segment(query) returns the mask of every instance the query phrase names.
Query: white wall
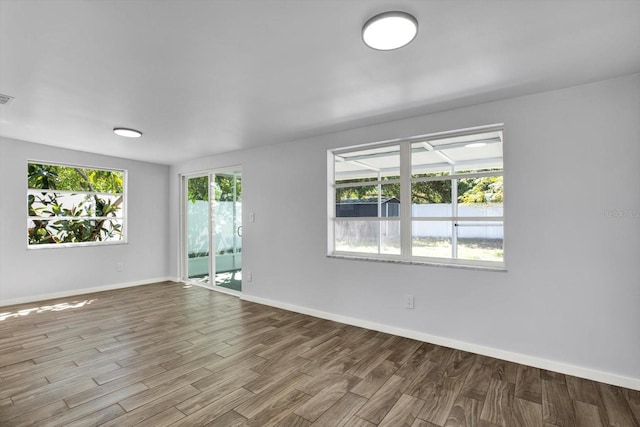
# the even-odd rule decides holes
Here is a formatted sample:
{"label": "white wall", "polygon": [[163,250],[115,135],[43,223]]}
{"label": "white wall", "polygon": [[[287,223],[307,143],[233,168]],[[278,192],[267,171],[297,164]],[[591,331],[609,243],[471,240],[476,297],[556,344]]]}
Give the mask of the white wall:
{"label": "white wall", "polygon": [[[245,295],[434,336],[577,368],[622,377],[638,387],[640,378],[640,76],[636,75],[580,86],[327,135],[321,137],[182,163],[171,168],[171,275],[178,275],[178,174],[237,164],[243,164],[244,272],[253,272],[253,283],[243,283]],[[504,122],[506,273],[326,258],[326,150],[336,147]],[[415,310],[403,309],[403,294],[415,295]],[[248,222],[249,213],[255,212],[256,223]],[[607,214],[612,211],[629,212],[621,216]]]}
{"label": "white wall", "polygon": [[[73,294],[90,289],[111,287],[168,278],[168,199],[169,167],[153,164],[97,155],[4,138],[0,138],[0,305],[37,299],[54,295]],[[128,244],[117,245],[28,250],[26,231],[26,169],[28,160],[65,163],[128,170]],[[118,273],[116,265],[119,261],[124,263],[124,270]]]}

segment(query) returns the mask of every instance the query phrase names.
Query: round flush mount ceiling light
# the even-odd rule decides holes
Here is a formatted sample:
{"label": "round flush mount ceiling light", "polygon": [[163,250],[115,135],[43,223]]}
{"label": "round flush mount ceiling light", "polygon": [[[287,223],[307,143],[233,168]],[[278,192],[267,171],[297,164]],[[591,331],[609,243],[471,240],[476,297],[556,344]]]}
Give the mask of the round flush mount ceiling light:
{"label": "round flush mount ceiling light", "polygon": [[117,127],[113,129],[113,132],[117,135],[130,138],[138,138],[142,136],[142,132],[139,131],[134,129]]}
{"label": "round flush mount ceiling light", "polygon": [[416,37],[418,29],[418,23],[415,17],[405,12],[393,11],[379,14],[372,17],[365,24],[362,31],[362,37],[365,44],[370,47],[377,50],[392,50],[400,48],[407,45]]}

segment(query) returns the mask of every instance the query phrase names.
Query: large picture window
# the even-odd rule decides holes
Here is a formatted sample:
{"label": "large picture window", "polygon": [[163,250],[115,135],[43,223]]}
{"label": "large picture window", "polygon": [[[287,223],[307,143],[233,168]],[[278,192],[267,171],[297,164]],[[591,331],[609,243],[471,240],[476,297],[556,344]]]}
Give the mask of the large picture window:
{"label": "large picture window", "polygon": [[397,142],[377,144],[332,151],[329,159],[333,175],[331,205],[329,222],[330,254],[415,262],[494,267],[504,268],[503,157],[503,134],[500,126],[458,132],[423,136]]}
{"label": "large picture window", "polygon": [[125,229],[125,204],[126,172],[122,170],[111,170],[65,165],[28,162],[27,169],[28,188],[27,193],[28,210],[27,227],[27,238],[29,247],[56,247],[118,243],[126,242]]}

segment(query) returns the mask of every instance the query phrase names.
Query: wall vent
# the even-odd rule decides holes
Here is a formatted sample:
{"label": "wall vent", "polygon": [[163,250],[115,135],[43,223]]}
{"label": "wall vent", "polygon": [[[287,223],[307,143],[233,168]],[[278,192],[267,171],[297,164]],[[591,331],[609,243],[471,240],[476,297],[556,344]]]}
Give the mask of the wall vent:
{"label": "wall vent", "polygon": [[0,105],[10,104],[9,103],[15,98],[13,97],[8,95],[2,94],[0,94]]}

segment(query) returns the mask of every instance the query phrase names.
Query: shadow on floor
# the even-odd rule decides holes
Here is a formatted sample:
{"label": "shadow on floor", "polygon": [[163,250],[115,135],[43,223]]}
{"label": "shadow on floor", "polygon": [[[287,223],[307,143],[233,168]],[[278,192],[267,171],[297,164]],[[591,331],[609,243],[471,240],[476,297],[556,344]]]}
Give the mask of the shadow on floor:
{"label": "shadow on floor", "polygon": [[216,273],[215,281],[215,285],[218,286],[237,291],[241,291],[242,271],[240,270],[232,270],[232,271]]}

